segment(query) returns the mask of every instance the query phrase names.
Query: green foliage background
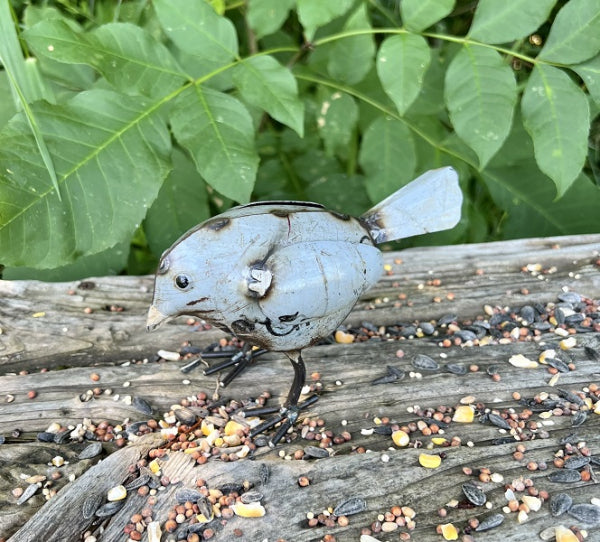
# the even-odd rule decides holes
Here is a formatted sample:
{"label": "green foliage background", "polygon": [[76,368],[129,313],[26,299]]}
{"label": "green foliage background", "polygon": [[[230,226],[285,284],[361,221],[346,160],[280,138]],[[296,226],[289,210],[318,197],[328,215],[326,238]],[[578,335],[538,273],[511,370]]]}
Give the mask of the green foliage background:
{"label": "green foliage background", "polygon": [[0,100],[0,264],[4,265],[4,278],[68,279],[119,272],[140,273],[152,271],[158,257],[184,230],[238,202],[254,199],[309,199],[357,215],[426,170],[450,164],[458,170],[465,197],[462,221],[455,229],[404,243],[453,243],[600,231],[600,3],[596,0],[244,0],[132,0],[127,2],[62,0],[29,3],[0,0],[0,90],[6,99]]}

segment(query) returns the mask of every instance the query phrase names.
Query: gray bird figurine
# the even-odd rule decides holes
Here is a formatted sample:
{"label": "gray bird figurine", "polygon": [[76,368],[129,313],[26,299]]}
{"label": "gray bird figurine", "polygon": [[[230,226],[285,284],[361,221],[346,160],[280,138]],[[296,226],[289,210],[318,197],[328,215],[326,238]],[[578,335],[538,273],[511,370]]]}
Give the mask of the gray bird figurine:
{"label": "gray bird figurine", "polygon": [[154,329],[168,318],[183,314],[196,316],[262,349],[286,353],[294,368],[294,379],[287,398],[277,415],[252,431],[253,436],[283,421],[270,443],[273,447],[297,419],[299,411],[308,404],[297,404],[307,374],[300,351],[334,332],[347,316],[361,295],[378,281],[383,271],[383,258],[376,244],[451,228],[460,220],[462,197],[455,169],[446,167],[426,172],[358,218],[332,211],[316,203],[292,201],[265,201],[235,207],[192,228],[163,253],[155,279],[154,298],[147,317],[147,330]]}

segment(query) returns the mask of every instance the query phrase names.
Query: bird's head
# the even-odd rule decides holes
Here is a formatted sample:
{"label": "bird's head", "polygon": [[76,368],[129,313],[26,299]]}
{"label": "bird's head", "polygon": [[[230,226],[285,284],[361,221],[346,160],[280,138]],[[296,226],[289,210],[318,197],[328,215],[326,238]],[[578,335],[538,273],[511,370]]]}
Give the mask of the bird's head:
{"label": "bird's head", "polygon": [[212,300],[214,295],[214,285],[211,285],[208,270],[208,262],[204,262],[197,251],[189,249],[185,239],[174,245],[162,255],[155,278],[153,301],[147,316],[147,327],[148,331],[155,329],[168,318],[184,314],[197,315],[210,320],[216,310]]}

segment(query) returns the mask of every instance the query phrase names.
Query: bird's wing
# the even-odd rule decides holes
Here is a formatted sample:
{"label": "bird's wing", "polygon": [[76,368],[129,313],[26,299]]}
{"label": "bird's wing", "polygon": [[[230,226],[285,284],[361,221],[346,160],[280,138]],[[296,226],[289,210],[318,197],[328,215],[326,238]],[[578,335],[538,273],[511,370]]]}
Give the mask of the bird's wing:
{"label": "bird's wing", "polygon": [[[269,274],[270,285],[259,302],[262,310],[272,323],[290,324],[302,319],[306,320],[331,317],[336,320],[348,313],[361,295],[380,278],[382,271],[382,260],[380,251],[371,245],[336,241],[319,241],[313,242],[297,243],[275,250],[265,263],[265,269]],[[333,329],[340,323],[336,322]]]}
{"label": "bird's wing", "polygon": [[462,193],[458,183],[458,176],[455,170],[449,167],[428,171],[381,202],[362,216],[363,221],[368,227],[375,242],[380,243],[443,230],[454,227],[461,218]]}

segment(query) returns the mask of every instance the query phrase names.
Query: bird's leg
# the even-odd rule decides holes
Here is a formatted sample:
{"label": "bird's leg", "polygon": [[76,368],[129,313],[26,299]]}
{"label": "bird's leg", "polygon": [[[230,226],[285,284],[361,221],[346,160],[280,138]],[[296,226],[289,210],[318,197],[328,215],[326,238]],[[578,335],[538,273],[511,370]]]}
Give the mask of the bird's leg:
{"label": "bird's leg", "polygon": [[211,375],[229,367],[234,366],[232,370],[219,382],[222,387],[226,387],[231,381],[245,370],[251,363],[255,359],[268,351],[263,349],[255,350],[248,344],[244,344],[243,348],[232,356],[230,352],[210,352],[202,354],[202,358],[219,358],[228,357],[229,359],[214,365],[204,371],[204,375]]}
{"label": "bird's leg", "polygon": [[291,362],[294,369],[294,379],[285,402],[280,409],[272,408],[265,408],[249,409],[245,410],[245,414],[262,414],[275,412],[279,410],[278,414],[272,418],[267,420],[253,429],[250,434],[250,437],[254,437],[272,427],[278,423],[283,422],[273,437],[269,440],[269,444],[272,448],[280,441],[297,419],[300,411],[306,408],[317,401],[318,396],[312,396],[305,401],[299,404],[298,402],[306,377],[306,369],[299,350],[286,353]]}

